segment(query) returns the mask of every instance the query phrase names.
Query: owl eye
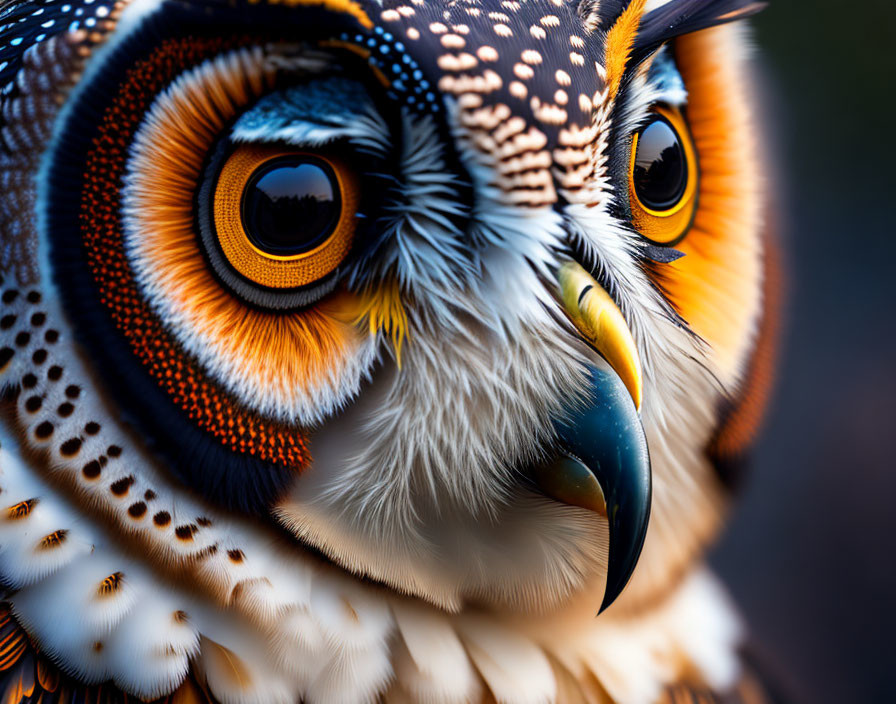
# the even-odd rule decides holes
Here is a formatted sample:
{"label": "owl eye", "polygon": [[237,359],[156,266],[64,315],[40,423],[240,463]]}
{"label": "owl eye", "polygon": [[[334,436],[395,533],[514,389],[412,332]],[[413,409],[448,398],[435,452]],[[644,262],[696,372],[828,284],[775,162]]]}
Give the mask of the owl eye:
{"label": "owl eye", "polygon": [[290,256],[305,253],[323,243],[339,223],[342,205],[339,182],[332,168],[324,160],[304,155],[293,155],[270,160],[258,168],[251,176],[243,192],[242,209],[242,225],[251,243],[266,254],[277,256]]}
{"label": "owl eye", "polygon": [[218,177],[214,194],[213,217],[217,243],[230,265],[246,279],[260,286],[273,289],[297,288],[314,284],[334,271],[347,256],[352,247],[358,197],[352,173],[340,161],[302,152],[286,151],[279,147],[251,145],[238,147],[225,162]]}
{"label": "owl eye", "polygon": [[636,195],[644,206],[656,211],[663,211],[675,206],[684,194],[687,185],[688,167],[683,145],[681,139],[672,126],[662,117],[657,117],[643,129],[637,137],[637,145],[633,177]]}
{"label": "owl eye", "polygon": [[[295,22],[296,7],[269,3],[250,14],[237,3],[162,3],[132,24],[98,74],[86,77],[63,122],[65,150],[51,146],[47,230],[57,280],[67,288],[63,296],[115,395],[135,408],[134,417],[170,456],[175,473],[206,496],[240,509],[264,510],[310,461],[306,432],[351,398],[375,356],[376,338],[361,326],[365,300],[351,281],[372,238],[382,195],[391,190],[392,140],[389,126],[381,122],[373,95],[381,89],[352,51],[323,44],[367,16],[353,3],[311,7],[313,22]],[[306,61],[303,23],[309,36]]]}
{"label": "owl eye", "polygon": [[685,236],[693,221],[696,210],[699,175],[695,149],[686,123],[679,110],[658,106],[650,121],[633,136],[629,180],[629,192],[633,223],[638,231],[647,239],[657,244],[673,246]]}

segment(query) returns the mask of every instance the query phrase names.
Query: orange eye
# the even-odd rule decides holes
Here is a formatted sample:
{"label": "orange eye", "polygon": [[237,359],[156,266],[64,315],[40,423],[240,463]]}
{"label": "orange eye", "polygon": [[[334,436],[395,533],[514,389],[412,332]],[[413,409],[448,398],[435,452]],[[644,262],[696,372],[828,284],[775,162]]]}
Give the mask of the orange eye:
{"label": "orange eye", "polygon": [[657,244],[671,246],[679,242],[688,233],[697,209],[699,174],[696,152],[688,127],[681,113],[676,109],[658,106],[651,120],[633,137],[629,175],[629,193],[633,224],[644,237]]}
{"label": "orange eye", "polygon": [[215,186],[213,216],[218,243],[228,262],[242,276],[260,286],[275,289],[297,288],[317,282],[335,270],[348,254],[353,244],[358,197],[356,182],[350,170],[337,160],[299,151],[287,151],[278,146],[251,145],[237,148],[224,164]]}

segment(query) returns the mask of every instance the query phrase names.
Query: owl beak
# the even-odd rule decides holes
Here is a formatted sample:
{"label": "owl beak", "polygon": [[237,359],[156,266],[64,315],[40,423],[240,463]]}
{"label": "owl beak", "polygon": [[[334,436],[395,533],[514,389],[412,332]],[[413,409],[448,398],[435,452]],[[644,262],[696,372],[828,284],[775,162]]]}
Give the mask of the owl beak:
{"label": "owl beak", "polygon": [[641,398],[640,364],[631,334],[621,312],[603,288],[577,264],[569,264],[560,271],[560,278],[563,301],[574,322],[604,358],[589,369],[589,384],[583,402],[571,405],[555,424],[560,453],[559,457],[532,470],[532,478],[545,494],[558,501],[594,511],[606,517],[609,523],[609,556],[606,588],[600,612],[608,608],[621,593],[628,582],[638,561],[647,531],[651,501],[651,468],[646,438],[638,411]]}
{"label": "owl beak", "polygon": [[558,458],[532,469],[532,478],[545,494],[558,501],[594,511],[606,517],[609,524],[609,553],[605,593],[600,612],[608,608],[623,591],[637,564],[647,531],[650,511],[652,478],[646,437],[638,414],[626,388],[617,374],[611,369],[595,365],[589,371],[589,388],[584,402],[572,405],[555,425],[560,453]]}
{"label": "owl beak", "polygon": [[641,407],[643,385],[640,358],[627,322],[613,299],[601,285],[578,263],[570,262],[561,266],[558,275],[562,302],[568,315],[585,338],[607,361],[617,373],[632,397],[637,411]]}

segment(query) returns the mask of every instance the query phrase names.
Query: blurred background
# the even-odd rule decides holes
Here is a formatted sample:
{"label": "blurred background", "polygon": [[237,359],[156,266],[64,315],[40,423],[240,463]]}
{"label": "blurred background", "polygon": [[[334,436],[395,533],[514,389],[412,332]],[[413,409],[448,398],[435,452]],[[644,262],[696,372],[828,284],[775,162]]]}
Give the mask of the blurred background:
{"label": "blurred background", "polygon": [[714,563],[747,616],[765,663],[798,703],[896,703],[896,4],[891,0],[774,0],[754,24],[768,91],[783,211],[789,287],[777,391],[751,475],[729,530],[714,554]]}

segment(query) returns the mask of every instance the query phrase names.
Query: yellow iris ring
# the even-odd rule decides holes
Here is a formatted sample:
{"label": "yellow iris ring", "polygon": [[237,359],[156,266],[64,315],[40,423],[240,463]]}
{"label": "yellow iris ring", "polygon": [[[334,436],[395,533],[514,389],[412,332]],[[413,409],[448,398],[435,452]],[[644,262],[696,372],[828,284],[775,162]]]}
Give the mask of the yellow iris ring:
{"label": "yellow iris ring", "polygon": [[681,139],[687,161],[688,179],[684,193],[677,203],[667,210],[653,210],[644,205],[638,197],[634,182],[634,175],[639,136],[637,132],[633,137],[631,152],[629,174],[629,191],[633,225],[647,239],[657,244],[669,246],[676,244],[686,235],[694,219],[697,208],[699,181],[699,168],[696,149],[687,124],[680,110],[659,105],[655,111],[669,122]]}
{"label": "yellow iris ring", "polygon": [[[219,244],[227,260],[239,274],[259,285],[275,289],[288,289],[309,285],[332,273],[348,254],[352,246],[358,202],[358,190],[350,171],[336,160],[300,151],[286,151],[280,146],[249,145],[238,148],[224,164],[216,184],[214,200],[214,223]],[[242,198],[247,185],[254,173],[270,160],[285,156],[312,156],[325,161],[331,166],[338,182],[342,206],[339,219],[333,231],[324,242],[313,249],[296,255],[282,256],[271,254],[256,247],[249,238],[243,225],[242,214]]]}

